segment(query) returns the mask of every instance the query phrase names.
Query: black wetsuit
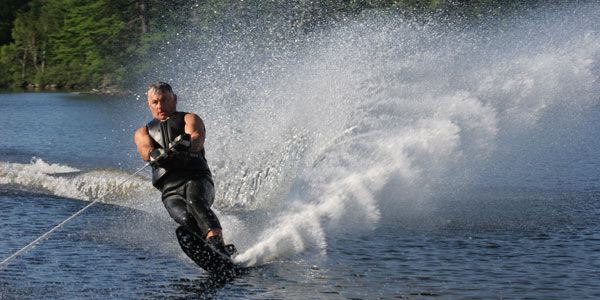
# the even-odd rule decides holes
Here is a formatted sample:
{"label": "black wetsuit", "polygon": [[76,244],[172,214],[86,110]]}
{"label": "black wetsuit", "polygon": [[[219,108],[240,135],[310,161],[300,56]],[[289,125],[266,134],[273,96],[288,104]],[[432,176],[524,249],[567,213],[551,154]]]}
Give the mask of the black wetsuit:
{"label": "black wetsuit", "polygon": [[[213,203],[215,195],[214,186],[211,173],[202,150],[201,152],[178,152],[169,154],[165,162],[161,162],[161,166],[153,166],[153,175],[152,182],[154,186],[162,192],[162,201],[169,214],[176,222],[203,237],[212,229],[221,229],[220,222],[210,207]],[[153,120],[147,124],[148,131],[153,143],[153,147],[167,149],[169,144],[177,137],[184,133],[185,124],[184,117],[186,112],[175,112],[168,120],[164,121]]]}

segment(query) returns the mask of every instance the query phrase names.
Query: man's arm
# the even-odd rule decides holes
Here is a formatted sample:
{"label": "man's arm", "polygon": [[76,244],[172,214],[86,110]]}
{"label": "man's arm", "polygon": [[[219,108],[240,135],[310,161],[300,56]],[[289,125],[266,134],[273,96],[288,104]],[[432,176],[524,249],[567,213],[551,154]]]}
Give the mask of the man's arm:
{"label": "man's arm", "polygon": [[190,134],[191,138],[191,146],[189,150],[191,152],[198,152],[204,149],[205,135],[205,127],[203,122],[201,118],[195,114],[189,113],[184,116],[185,126],[185,130],[184,128],[185,133]]}
{"label": "man's arm", "polygon": [[134,138],[137,148],[138,151],[142,159],[147,162],[150,160],[149,153],[153,148],[152,142],[146,126],[139,128],[135,133]]}

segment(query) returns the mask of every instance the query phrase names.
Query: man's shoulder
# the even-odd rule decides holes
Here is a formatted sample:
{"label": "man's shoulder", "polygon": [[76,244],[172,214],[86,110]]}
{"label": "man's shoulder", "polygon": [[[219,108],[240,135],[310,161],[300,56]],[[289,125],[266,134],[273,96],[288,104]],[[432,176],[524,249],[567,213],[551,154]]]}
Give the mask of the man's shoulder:
{"label": "man's shoulder", "polygon": [[197,114],[195,113],[183,111],[178,111],[174,114],[180,114],[186,116],[190,115],[197,116]]}
{"label": "man's shoulder", "polygon": [[200,120],[201,118],[196,114],[195,113],[183,112],[184,115],[183,116],[186,121],[196,120]]}
{"label": "man's shoulder", "polygon": [[135,131],[135,135],[146,134],[148,134],[148,130],[147,126],[143,126],[139,128]]}
{"label": "man's shoulder", "polygon": [[143,126],[141,127],[135,131],[134,136],[135,141],[137,142],[145,139],[149,136],[149,132],[146,126]]}

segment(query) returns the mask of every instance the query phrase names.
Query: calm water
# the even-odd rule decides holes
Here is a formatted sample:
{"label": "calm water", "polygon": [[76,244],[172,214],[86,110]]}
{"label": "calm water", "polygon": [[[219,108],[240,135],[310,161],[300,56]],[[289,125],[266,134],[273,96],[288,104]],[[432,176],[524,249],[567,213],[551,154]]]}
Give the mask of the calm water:
{"label": "calm water", "polygon": [[[155,55],[173,63],[162,76],[171,82],[179,96],[178,109],[198,113],[205,121],[207,129],[207,157],[215,176],[217,194],[214,206],[224,227],[224,237],[241,251],[235,260],[250,267],[247,273],[226,283],[210,277],[183,255],[174,237],[175,223],[170,220],[149,180],[147,169],[28,251],[0,269],[0,299],[152,299],[156,298],[275,299],[524,299],[600,298],[600,98],[600,66],[599,8],[598,4],[562,5],[513,19],[511,25],[491,32],[419,24],[373,15],[286,43],[282,39],[254,41],[267,23],[219,37],[218,43],[196,45],[197,37],[182,34],[176,43],[170,43]],[[0,259],[8,257],[96,198],[101,197],[142,166],[131,136],[150,116],[142,96],[105,97],[54,93],[0,94]]]}

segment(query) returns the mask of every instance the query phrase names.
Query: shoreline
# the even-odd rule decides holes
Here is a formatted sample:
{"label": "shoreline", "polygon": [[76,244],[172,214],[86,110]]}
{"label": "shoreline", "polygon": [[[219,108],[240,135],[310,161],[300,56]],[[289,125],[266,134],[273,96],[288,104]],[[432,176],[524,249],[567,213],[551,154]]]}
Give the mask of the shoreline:
{"label": "shoreline", "polygon": [[67,88],[45,87],[35,87],[33,88],[25,87],[23,88],[0,88],[0,93],[58,93],[81,94],[87,94],[98,95],[111,96],[130,95],[134,94],[131,90],[123,90],[116,88],[112,87],[108,88]]}

